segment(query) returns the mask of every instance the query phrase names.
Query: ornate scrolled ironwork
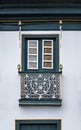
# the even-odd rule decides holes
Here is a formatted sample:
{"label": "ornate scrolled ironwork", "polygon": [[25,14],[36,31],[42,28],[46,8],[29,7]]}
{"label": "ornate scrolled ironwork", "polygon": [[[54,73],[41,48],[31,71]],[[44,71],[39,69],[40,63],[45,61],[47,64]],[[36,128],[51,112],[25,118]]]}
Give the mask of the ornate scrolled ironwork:
{"label": "ornate scrolled ironwork", "polygon": [[27,73],[22,73],[21,76],[21,100],[22,98],[27,99],[61,99],[61,74],[59,73],[53,73],[55,74],[51,73],[31,73],[25,74]]}

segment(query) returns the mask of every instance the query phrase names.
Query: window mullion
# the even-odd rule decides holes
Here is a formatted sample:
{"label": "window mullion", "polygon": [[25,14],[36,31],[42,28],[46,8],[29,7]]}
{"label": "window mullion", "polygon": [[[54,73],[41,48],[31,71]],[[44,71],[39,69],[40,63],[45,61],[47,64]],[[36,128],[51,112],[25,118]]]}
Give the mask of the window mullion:
{"label": "window mullion", "polygon": [[41,71],[42,69],[42,41],[43,40],[39,39],[38,50],[39,48],[38,55],[38,67],[39,69],[37,70]]}

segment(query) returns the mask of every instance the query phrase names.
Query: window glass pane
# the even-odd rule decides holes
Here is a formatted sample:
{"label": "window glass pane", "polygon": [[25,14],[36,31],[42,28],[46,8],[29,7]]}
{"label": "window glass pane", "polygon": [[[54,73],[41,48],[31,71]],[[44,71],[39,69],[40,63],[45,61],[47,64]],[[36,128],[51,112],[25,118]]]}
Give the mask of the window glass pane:
{"label": "window glass pane", "polygon": [[52,56],[50,55],[44,55],[44,60],[52,60]]}
{"label": "window glass pane", "polygon": [[37,47],[37,41],[35,40],[29,40],[29,47]]}
{"label": "window glass pane", "polygon": [[37,54],[37,48],[29,48],[29,54]]}
{"label": "window glass pane", "polygon": [[45,68],[49,68],[52,67],[52,62],[44,62],[44,66]]}
{"label": "window glass pane", "polygon": [[29,62],[29,68],[32,69],[36,69],[37,67],[37,63],[35,62]]}
{"label": "window glass pane", "polygon": [[52,46],[52,45],[51,41],[44,41],[44,46]]}
{"label": "window glass pane", "polygon": [[44,48],[44,53],[52,53],[52,48]]}
{"label": "window glass pane", "polygon": [[37,61],[37,56],[33,55],[29,55],[29,61]]}

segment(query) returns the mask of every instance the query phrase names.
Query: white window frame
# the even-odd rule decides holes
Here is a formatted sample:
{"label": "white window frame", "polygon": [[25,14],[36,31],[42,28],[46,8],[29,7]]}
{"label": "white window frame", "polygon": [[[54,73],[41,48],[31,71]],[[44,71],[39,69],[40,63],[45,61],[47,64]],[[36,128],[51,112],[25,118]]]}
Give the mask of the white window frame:
{"label": "white window frame", "polygon": [[[42,69],[53,69],[53,47],[54,43],[53,45],[53,40],[46,39],[44,40],[43,38],[42,43]],[[51,62],[52,62],[52,67],[44,67],[44,63],[43,65],[44,61]],[[51,41],[52,42],[52,46],[44,47],[44,42],[46,41]],[[50,48],[48,47],[52,48],[52,53],[44,53],[44,48]],[[52,56],[52,60],[44,60],[44,55],[51,55]]]}
{"label": "white window frame", "polygon": [[[38,69],[38,40],[28,40],[28,44],[27,42],[28,46],[27,51],[27,69],[35,69],[35,70]],[[32,55],[36,55],[37,57],[37,61],[31,61],[31,64],[33,62],[37,63],[37,67],[35,68],[34,67],[30,68],[29,66],[30,60],[29,62],[29,57],[30,53],[29,52],[29,48],[36,48],[37,50],[37,54],[30,54]],[[29,47],[29,42],[31,41],[36,42],[37,43],[37,47]]]}

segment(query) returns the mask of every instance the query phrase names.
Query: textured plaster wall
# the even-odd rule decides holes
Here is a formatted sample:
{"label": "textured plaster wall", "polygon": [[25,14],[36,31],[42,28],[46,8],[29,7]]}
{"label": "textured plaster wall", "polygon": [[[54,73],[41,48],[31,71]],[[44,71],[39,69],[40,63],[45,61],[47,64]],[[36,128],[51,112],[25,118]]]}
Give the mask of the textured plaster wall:
{"label": "textured plaster wall", "polygon": [[[20,77],[17,72],[17,64],[20,63],[20,56],[19,39],[18,32],[0,32],[0,130],[15,130],[15,119],[62,119],[62,130],[81,130],[81,32],[79,31],[74,31],[76,32],[70,31],[65,31],[67,32],[63,32],[63,37],[61,41],[60,56],[61,63],[63,64],[62,84],[62,99],[63,99],[61,107],[47,106],[40,106],[36,107],[36,106],[19,107],[18,102],[19,97],[20,99]],[[48,32],[52,34],[56,32]],[[48,33],[46,32],[40,32],[43,33]],[[26,33],[30,33],[32,32],[28,32]]]}

